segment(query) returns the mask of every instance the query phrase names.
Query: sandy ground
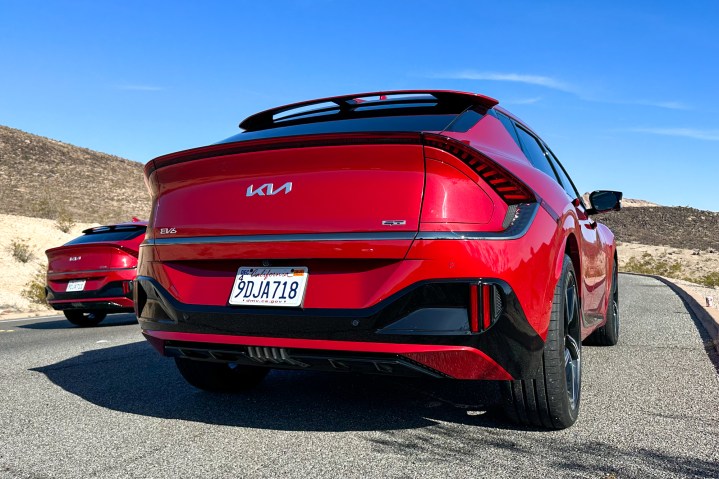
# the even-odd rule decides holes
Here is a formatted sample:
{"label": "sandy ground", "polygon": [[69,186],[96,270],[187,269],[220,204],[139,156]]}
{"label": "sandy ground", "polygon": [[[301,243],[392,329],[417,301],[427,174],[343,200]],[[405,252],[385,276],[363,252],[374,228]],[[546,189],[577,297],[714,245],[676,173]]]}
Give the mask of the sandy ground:
{"label": "sandy ground", "polygon": [[681,249],[669,247],[657,246],[651,246],[633,243],[618,243],[618,254],[620,265],[620,272],[622,267],[631,258],[635,257],[641,259],[644,254],[648,254],[657,259],[666,261],[670,263],[679,262],[682,267],[683,276],[694,278],[700,278],[710,273],[719,271],[719,251],[704,251]]}
{"label": "sandy ground", "polygon": [[[0,283],[0,319],[13,313],[38,312],[51,311],[48,307],[31,303],[20,295],[22,291],[38,270],[46,271],[47,259],[44,253],[46,249],[59,246],[80,235],[81,231],[97,224],[77,223],[69,233],[64,233],[55,226],[55,221],[51,220],[11,215],[0,214]],[[11,252],[11,244],[14,240],[25,241],[31,248],[34,258],[26,263],[21,263],[14,258]]]}

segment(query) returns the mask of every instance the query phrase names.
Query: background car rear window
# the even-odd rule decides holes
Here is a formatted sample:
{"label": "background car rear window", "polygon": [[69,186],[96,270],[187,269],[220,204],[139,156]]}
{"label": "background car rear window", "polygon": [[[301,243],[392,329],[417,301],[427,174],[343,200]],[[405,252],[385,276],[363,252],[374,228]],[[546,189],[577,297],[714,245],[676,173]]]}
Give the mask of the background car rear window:
{"label": "background car rear window", "polygon": [[126,241],[137,237],[145,233],[146,229],[145,227],[139,228],[135,227],[112,230],[87,233],[66,243],[65,245],[83,244],[88,243],[105,242]]}
{"label": "background car rear window", "polygon": [[331,133],[373,132],[402,132],[443,131],[447,130],[461,132],[466,131],[477,123],[483,115],[473,110],[469,110],[460,115],[455,113],[376,116],[370,117],[309,122],[240,133],[223,140],[217,143],[228,143],[260,139],[300,135]]}

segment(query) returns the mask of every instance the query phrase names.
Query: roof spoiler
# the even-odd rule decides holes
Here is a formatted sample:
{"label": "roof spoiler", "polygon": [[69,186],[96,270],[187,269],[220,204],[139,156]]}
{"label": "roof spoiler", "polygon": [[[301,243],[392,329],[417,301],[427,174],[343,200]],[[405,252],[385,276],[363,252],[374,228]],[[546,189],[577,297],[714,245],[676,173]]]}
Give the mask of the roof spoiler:
{"label": "roof spoiler", "polygon": [[[403,104],[410,106],[434,101],[440,104],[456,104],[466,108],[473,106],[481,106],[488,109],[493,107],[499,103],[496,99],[479,94],[463,92],[440,90],[398,90],[361,93],[324,98],[295,103],[266,110],[247,117],[238,126],[245,130],[254,130],[270,128],[277,125],[278,116],[288,112],[279,120],[284,120],[304,116],[310,116],[339,109],[341,111],[349,111],[360,106],[366,107],[373,104],[385,106],[390,105],[396,105],[401,108]],[[293,110],[299,110],[295,114],[289,113]],[[307,108],[314,105],[318,107],[315,109]],[[334,104],[327,107],[328,103]]]}
{"label": "roof spoiler", "polygon": [[138,220],[131,223],[124,223],[109,225],[98,226],[89,228],[81,231],[84,234],[97,233],[104,232],[115,231],[119,229],[124,230],[131,230],[135,229],[138,230],[147,227],[147,221]]}

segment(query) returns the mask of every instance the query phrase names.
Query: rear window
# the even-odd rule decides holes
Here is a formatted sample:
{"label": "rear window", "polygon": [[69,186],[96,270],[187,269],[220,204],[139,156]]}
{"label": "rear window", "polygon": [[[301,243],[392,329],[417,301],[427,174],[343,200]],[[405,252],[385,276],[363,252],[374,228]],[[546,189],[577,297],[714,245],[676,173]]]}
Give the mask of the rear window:
{"label": "rear window", "polygon": [[[471,109],[460,114],[456,113],[423,114],[419,111],[412,115],[389,114],[381,116],[376,116],[376,111],[371,112],[373,116],[363,116],[360,108],[352,114],[355,118],[326,119],[329,115],[322,115],[322,121],[308,121],[306,116],[303,122],[254,131],[247,131],[230,137],[217,143],[229,143],[260,139],[329,133],[391,132],[453,131],[458,132],[465,132],[477,123],[482,117],[484,113]],[[408,112],[405,107],[403,113]],[[337,113],[338,116],[345,114]]]}
{"label": "rear window", "polygon": [[104,242],[113,242],[130,240],[146,233],[146,226],[138,227],[140,226],[120,226],[118,227],[101,227],[95,228],[79,237],[74,239],[64,245],[73,245],[89,243]]}

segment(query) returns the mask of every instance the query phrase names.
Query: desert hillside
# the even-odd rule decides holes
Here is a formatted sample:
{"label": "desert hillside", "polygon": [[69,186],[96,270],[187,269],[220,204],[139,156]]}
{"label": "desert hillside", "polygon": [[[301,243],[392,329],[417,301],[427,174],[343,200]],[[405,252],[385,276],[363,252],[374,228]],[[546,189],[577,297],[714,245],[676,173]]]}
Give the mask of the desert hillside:
{"label": "desert hillside", "polygon": [[108,223],[126,221],[133,216],[147,218],[150,210],[149,198],[143,179],[143,165],[133,161],[75,146],[0,125],[0,213],[50,219],[56,219],[61,216],[70,217],[76,221]]}
{"label": "desert hillside", "polygon": [[687,207],[644,206],[623,208],[620,212],[607,213],[596,217],[598,221],[610,227],[619,241],[627,243],[633,243],[701,251],[719,251],[719,212],[705,211]]}

